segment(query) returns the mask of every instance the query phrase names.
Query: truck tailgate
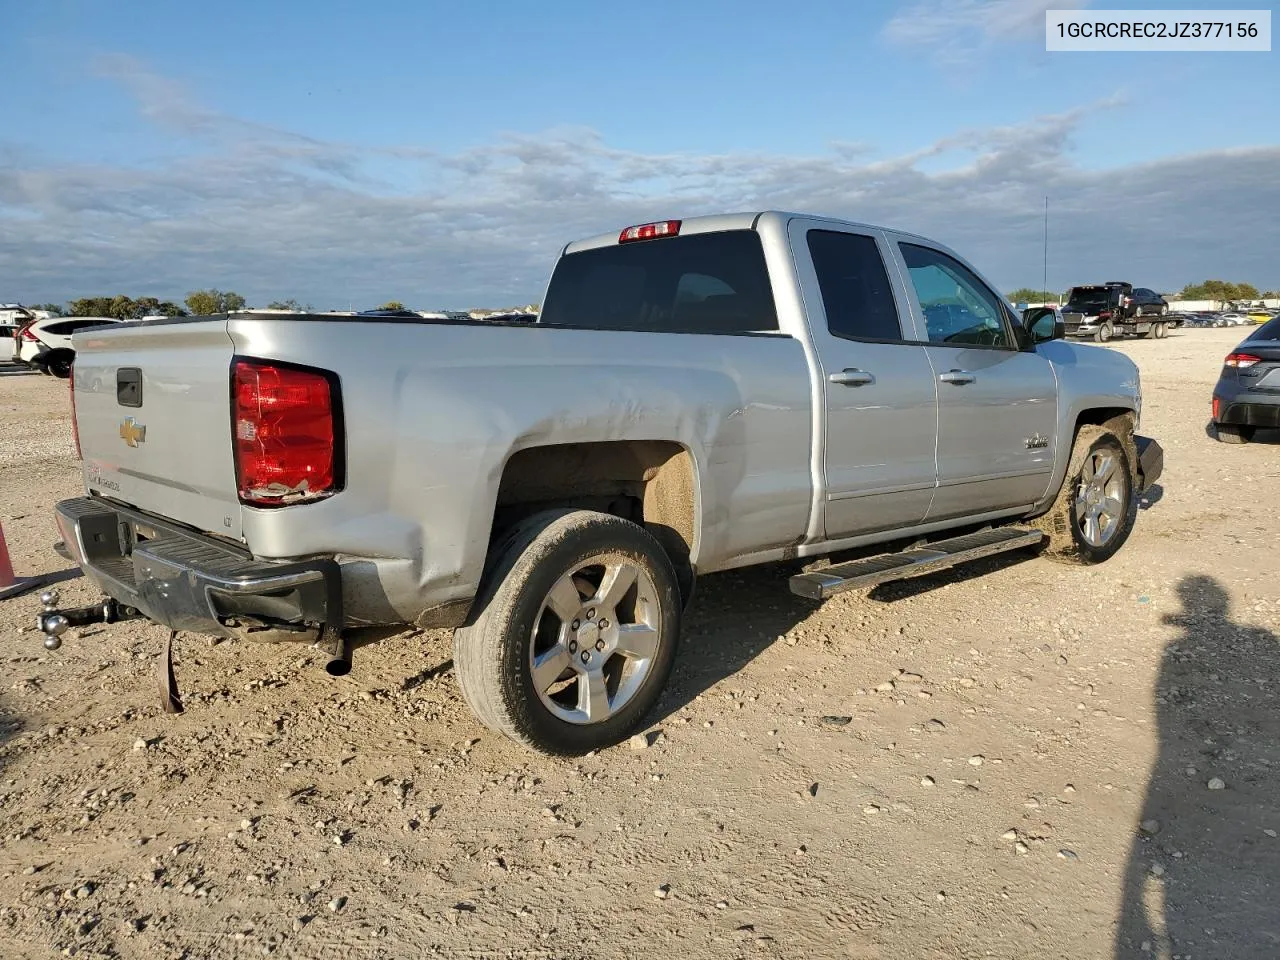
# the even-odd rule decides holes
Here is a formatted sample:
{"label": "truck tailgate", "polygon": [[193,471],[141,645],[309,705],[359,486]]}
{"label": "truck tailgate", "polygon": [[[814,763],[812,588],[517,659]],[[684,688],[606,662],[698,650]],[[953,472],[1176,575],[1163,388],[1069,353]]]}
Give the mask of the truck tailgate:
{"label": "truck tailgate", "polygon": [[235,538],[241,537],[241,508],[237,494],[231,432],[230,373],[233,349],[225,317],[198,320],[118,324],[107,330],[96,329],[75,334],[74,396],[76,422],[88,490],[205,531]]}

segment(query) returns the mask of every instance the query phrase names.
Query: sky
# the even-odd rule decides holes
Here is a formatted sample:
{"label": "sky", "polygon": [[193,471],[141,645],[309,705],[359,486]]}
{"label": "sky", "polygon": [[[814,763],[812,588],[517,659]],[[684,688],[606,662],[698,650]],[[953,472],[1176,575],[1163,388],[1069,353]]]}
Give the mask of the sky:
{"label": "sky", "polygon": [[919,231],[955,248],[1007,292],[1043,279],[1045,197],[1049,199],[1049,288],[1118,278],[1167,292],[1210,277],[1280,287],[1280,53],[1045,53],[1045,8],[1235,8],[1249,4],[978,0],[815,0],[782,6],[762,0],[650,0],[644,4],[487,2],[288,0],[194,4],[133,0],[0,0],[0,301],[34,303],[117,293],[175,299],[203,286],[239,291],[253,305],[291,297],[320,309],[363,309],[393,298],[418,309],[506,306],[539,300],[560,247],[574,239],[654,219],[784,208]]}

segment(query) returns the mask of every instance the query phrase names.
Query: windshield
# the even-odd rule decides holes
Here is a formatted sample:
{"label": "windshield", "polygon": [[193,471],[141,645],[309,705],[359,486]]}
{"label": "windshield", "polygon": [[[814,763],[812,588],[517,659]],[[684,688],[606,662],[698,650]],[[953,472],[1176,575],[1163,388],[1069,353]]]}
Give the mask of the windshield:
{"label": "windshield", "polygon": [[1104,287],[1075,287],[1070,291],[1068,306],[1084,307],[1088,306],[1099,307],[1106,306],[1109,302],[1109,289]]}

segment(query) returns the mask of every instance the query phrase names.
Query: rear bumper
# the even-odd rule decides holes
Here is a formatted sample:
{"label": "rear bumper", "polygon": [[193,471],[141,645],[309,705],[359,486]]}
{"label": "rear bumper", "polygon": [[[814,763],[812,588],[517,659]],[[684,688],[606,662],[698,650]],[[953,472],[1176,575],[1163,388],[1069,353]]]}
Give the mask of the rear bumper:
{"label": "rear bumper", "polygon": [[1217,409],[1216,422],[1222,424],[1271,428],[1280,427],[1280,393],[1229,389],[1216,391],[1214,397]]}
{"label": "rear bumper", "polygon": [[1138,493],[1145,492],[1162,476],[1164,456],[1163,450],[1159,443],[1152,438],[1141,436],[1134,436],[1138,455]]}
{"label": "rear bumper", "polygon": [[61,501],[55,508],[56,520],[70,558],[108,595],[172,629],[226,637],[246,637],[263,640],[311,640],[324,638],[343,628],[342,577],[338,563],[329,557],[285,563],[263,562],[234,547],[97,496]]}

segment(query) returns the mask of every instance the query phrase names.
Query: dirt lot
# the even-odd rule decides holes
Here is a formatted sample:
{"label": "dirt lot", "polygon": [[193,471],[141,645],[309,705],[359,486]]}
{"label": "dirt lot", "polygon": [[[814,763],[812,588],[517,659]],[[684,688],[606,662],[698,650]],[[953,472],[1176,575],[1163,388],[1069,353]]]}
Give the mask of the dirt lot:
{"label": "dirt lot", "polygon": [[[61,652],[46,654],[33,627],[33,597],[0,602],[0,953],[7,957],[521,957],[689,956],[899,958],[1278,957],[1280,945],[1280,438],[1228,447],[1205,436],[1209,393],[1223,355],[1244,333],[1232,329],[1175,332],[1169,339],[1117,345],[1142,365],[1145,429],[1166,446],[1167,468],[1126,548],[1102,568],[1063,567],[1040,557],[1007,559],[815,605],[790,595],[775,567],[706,578],[689,621],[672,688],[650,729],[662,732],[647,750],[624,745],[571,763],[540,759],[479,728],[455,689],[447,633],[406,633],[358,651],[352,675],[333,680],[307,647],[258,648],[183,635],[177,667],[188,711],[174,718],[159,711],[154,663],[164,631],[130,624],[73,630]],[[20,574],[58,570],[51,505],[80,491],[71,452],[65,383],[0,368],[0,518]],[[83,578],[61,584],[64,602],[96,600]]]}

